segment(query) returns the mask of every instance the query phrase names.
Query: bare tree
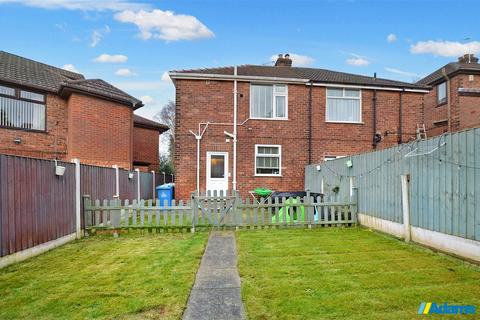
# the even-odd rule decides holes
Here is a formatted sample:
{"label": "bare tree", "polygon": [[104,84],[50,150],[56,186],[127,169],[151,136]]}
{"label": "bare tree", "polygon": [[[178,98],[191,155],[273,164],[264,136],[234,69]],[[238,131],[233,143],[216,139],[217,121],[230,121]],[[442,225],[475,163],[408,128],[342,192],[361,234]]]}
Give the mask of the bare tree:
{"label": "bare tree", "polygon": [[170,162],[171,167],[173,168],[175,151],[175,101],[170,101],[165,105],[164,105],[160,111],[154,116],[155,120],[159,121],[159,122],[168,126],[169,130],[162,134],[162,141],[168,144],[169,155],[168,155]]}

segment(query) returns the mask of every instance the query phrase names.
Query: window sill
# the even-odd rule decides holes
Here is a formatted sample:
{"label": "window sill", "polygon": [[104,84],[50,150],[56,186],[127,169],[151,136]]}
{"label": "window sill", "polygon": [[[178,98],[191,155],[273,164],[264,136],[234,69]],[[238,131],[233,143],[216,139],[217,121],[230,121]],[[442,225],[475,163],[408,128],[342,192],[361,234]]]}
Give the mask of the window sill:
{"label": "window sill", "polygon": [[327,120],[324,122],[329,123],[346,124],[347,124],[364,125],[365,123],[364,122],[360,122],[346,121],[331,121]]}
{"label": "window sill", "polygon": [[290,119],[286,118],[254,118],[250,117],[249,120],[260,120],[277,121],[287,121]]}
{"label": "window sill", "polygon": [[437,103],[436,108],[440,107],[448,105],[447,104],[447,102],[443,102],[441,103]]}
{"label": "window sill", "polygon": [[254,174],[254,177],[282,177],[282,175],[268,174]]}
{"label": "window sill", "polygon": [[0,129],[15,130],[27,132],[36,133],[40,133],[47,134],[48,132],[46,130],[30,129],[14,127],[4,126],[0,126]]}

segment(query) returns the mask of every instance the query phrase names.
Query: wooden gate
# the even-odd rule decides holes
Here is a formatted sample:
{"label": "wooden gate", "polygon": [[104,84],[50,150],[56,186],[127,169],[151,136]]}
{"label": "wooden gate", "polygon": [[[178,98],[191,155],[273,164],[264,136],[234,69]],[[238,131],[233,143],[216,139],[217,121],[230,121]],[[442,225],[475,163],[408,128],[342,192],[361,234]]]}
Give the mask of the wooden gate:
{"label": "wooden gate", "polygon": [[236,206],[238,200],[238,196],[236,192],[222,192],[224,191],[216,192],[217,191],[212,192],[193,193],[192,196],[193,202],[194,218],[193,220],[194,226],[210,226],[219,227],[232,224],[235,218]]}

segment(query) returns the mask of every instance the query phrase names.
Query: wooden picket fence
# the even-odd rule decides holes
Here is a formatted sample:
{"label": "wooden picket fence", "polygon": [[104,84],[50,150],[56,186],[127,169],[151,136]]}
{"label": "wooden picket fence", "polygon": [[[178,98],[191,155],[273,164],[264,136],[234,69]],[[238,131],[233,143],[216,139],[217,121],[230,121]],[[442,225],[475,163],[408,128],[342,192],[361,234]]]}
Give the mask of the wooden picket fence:
{"label": "wooden picket fence", "polygon": [[162,205],[159,200],[123,201],[117,199],[111,200],[96,200],[84,199],[84,218],[86,230],[119,229],[133,229],[137,228],[161,231],[166,230],[186,230],[193,231],[206,228],[243,229],[255,229],[283,227],[341,226],[357,224],[357,204],[354,195],[350,202],[322,202],[321,197],[313,198],[307,191],[307,196],[303,197],[248,199],[243,200],[236,194],[203,194],[195,195],[187,202],[182,201],[174,202],[168,207],[166,200]]}

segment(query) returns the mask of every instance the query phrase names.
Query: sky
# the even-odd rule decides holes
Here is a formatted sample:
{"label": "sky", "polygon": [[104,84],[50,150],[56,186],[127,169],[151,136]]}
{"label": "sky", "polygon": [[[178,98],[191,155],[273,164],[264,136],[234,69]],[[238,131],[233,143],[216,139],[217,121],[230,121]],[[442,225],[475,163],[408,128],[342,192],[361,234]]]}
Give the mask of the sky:
{"label": "sky", "polygon": [[175,89],[166,72],[174,70],[248,64],[271,65],[278,53],[290,53],[296,66],[315,67],[359,74],[369,75],[409,82],[417,80],[465,53],[480,53],[478,19],[480,1],[354,1],[330,1],[204,0],[176,1],[108,0],[0,0],[0,49],[55,66],[82,73],[88,78],[101,78],[117,86],[146,103],[136,113],[151,118],[170,100],[175,99]]}

